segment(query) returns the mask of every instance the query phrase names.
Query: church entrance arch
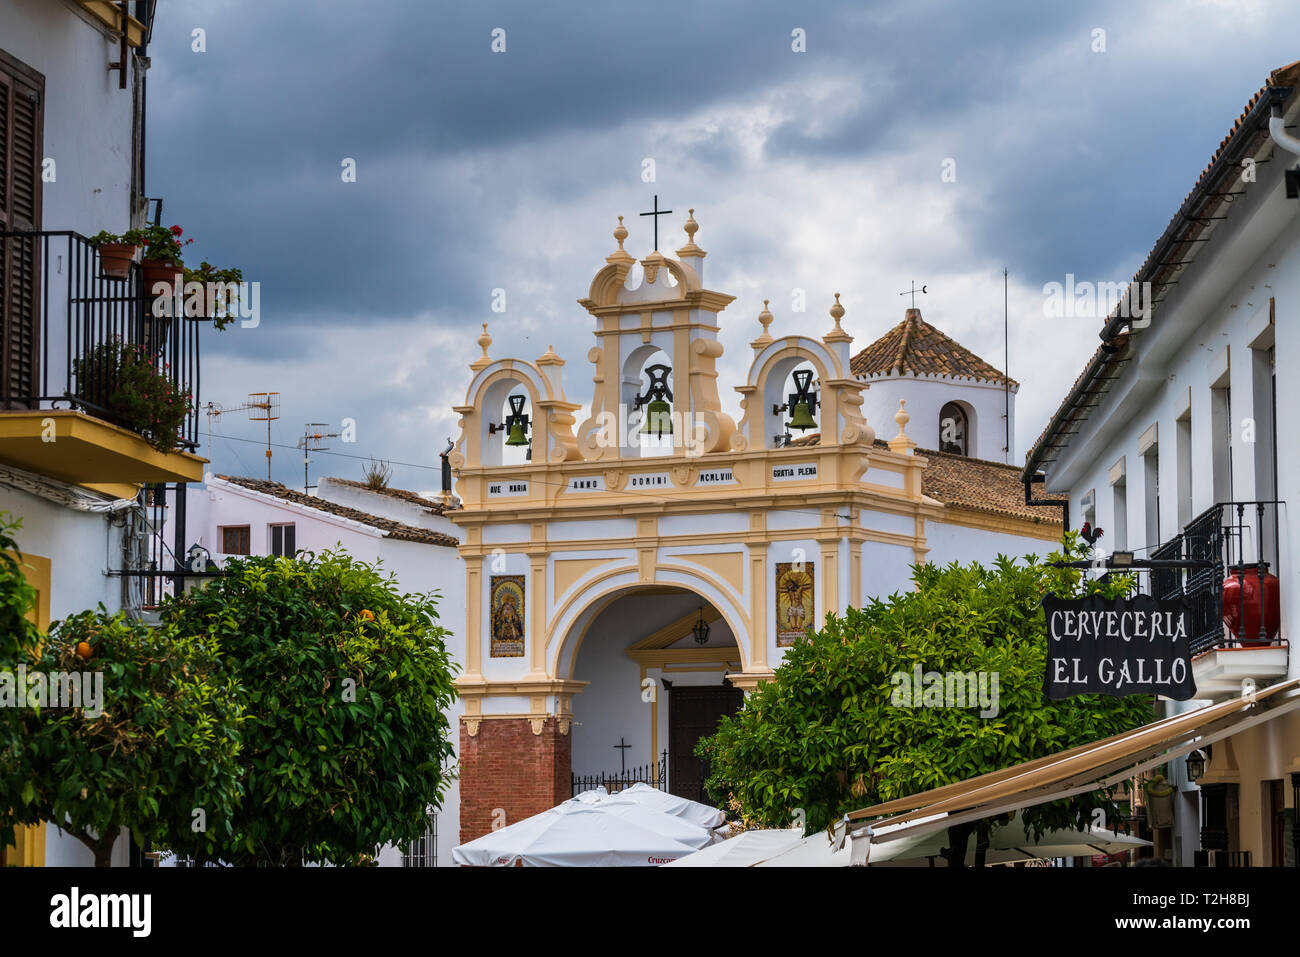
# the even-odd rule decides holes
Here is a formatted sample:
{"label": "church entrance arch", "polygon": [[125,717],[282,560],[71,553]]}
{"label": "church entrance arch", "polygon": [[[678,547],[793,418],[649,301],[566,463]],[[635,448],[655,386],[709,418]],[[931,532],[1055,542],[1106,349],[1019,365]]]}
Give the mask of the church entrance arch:
{"label": "church entrance arch", "polygon": [[702,786],[707,771],[693,753],[697,740],[714,732],[722,715],[734,713],[743,703],[743,693],[732,686],[725,676],[744,670],[741,646],[727,617],[698,591],[677,585],[641,584],[616,589],[594,600],[576,618],[565,643],[573,648],[560,658],[571,662],[570,676],[584,688],[572,698],[572,768],[576,791],[600,785],[612,791],[640,780],[691,799],[708,801]]}

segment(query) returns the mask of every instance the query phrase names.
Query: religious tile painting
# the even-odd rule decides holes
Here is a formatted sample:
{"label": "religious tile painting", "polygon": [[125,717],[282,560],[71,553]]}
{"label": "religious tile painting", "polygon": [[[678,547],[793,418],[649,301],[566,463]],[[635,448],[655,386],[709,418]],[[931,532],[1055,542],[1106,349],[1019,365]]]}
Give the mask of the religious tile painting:
{"label": "religious tile painting", "polygon": [[776,568],[776,580],[775,599],[777,645],[783,647],[793,645],[797,639],[805,635],[814,618],[815,584],[815,563],[810,561],[796,563],[777,563]]}
{"label": "religious tile painting", "polygon": [[490,576],[491,657],[520,657],[524,655],[524,645],[525,583],[524,576]]}

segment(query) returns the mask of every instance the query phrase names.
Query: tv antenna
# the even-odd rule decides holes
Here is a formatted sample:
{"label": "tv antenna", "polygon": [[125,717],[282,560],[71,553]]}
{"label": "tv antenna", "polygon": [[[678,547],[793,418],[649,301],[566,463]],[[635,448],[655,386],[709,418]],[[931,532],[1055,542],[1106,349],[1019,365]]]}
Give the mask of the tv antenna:
{"label": "tv antenna", "polygon": [[304,494],[310,494],[309,476],[310,452],[315,451],[323,451],[328,449],[326,442],[329,438],[340,437],[342,433],[330,433],[328,423],[307,423],[303,436],[298,440],[297,448],[302,449],[304,453],[303,461],[304,467]]}
{"label": "tv antenna", "polygon": [[271,423],[280,417],[280,392],[267,392],[248,394],[248,401],[244,407],[249,411],[249,422],[265,421],[267,425],[267,444],[266,453],[268,476],[268,481],[271,481],[272,452]]}

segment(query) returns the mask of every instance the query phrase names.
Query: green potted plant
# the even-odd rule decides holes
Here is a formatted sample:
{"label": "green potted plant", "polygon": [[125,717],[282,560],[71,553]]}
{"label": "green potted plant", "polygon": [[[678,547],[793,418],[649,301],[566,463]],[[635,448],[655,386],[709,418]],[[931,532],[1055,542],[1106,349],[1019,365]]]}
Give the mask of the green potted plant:
{"label": "green potted plant", "polygon": [[172,381],[166,364],[159,370],[144,346],[125,343],[115,337],[92,347],[73,361],[73,372],[77,382],[77,395],[102,410],[107,420],[145,436],[153,447],[161,451],[171,451],[177,447],[177,433],[192,408],[190,392]]}
{"label": "green potted plant", "polygon": [[[239,268],[218,268],[203,260],[198,268],[184,268],[184,280],[187,291],[193,281],[202,285],[202,293],[193,316],[200,318],[212,319],[217,329],[222,329],[236,317],[240,299],[240,285],[243,279],[242,272]],[[186,315],[191,315],[187,305]]]}
{"label": "green potted plant", "polygon": [[89,242],[96,247],[99,256],[102,275],[107,278],[125,279],[129,277],[130,266],[138,249],[144,244],[144,236],[142,230],[132,229],[121,235],[102,230],[90,238]]}
{"label": "green potted plant", "polygon": [[183,231],[180,226],[163,227],[154,223],[143,230],[144,251],[141,266],[147,289],[152,292],[158,282],[165,282],[174,289],[177,274],[183,271],[182,246],[192,243],[192,239],[181,241]]}

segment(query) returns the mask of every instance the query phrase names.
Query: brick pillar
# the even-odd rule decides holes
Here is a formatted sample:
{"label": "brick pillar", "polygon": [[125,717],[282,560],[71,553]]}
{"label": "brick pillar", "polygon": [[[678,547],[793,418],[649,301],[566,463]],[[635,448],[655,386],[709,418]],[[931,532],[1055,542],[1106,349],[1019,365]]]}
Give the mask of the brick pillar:
{"label": "brick pillar", "polygon": [[[483,719],[476,734],[470,736],[465,720],[460,723],[460,801],[459,842],[465,843],[491,831],[494,820],[509,825],[553,807],[571,796],[571,735],[561,732],[556,717],[545,718],[540,735],[534,733],[531,718]],[[504,811],[504,821],[496,809]]]}

